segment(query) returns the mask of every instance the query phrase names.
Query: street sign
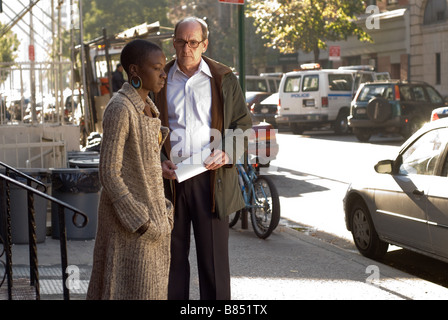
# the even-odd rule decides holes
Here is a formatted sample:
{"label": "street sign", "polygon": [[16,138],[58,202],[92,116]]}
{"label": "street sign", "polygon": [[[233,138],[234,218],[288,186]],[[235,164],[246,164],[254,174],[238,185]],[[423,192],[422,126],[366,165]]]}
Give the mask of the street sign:
{"label": "street sign", "polygon": [[332,61],[339,61],[341,57],[340,56],[340,46],[330,46],[329,49],[329,60]]}
{"label": "street sign", "polygon": [[239,4],[244,5],[245,1],[243,0],[219,0],[219,2],[224,3]]}
{"label": "street sign", "polygon": [[35,61],[35,54],[34,45],[29,45],[29,60],[31,61]]}

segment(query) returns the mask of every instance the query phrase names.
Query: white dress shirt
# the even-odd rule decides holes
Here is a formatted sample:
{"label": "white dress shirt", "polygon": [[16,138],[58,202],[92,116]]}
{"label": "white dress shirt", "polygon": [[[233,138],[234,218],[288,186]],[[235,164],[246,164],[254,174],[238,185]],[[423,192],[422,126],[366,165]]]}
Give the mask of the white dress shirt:
{"label": "white dress shirt", "polygon": [[176,61],[170,70],[167,77],[167,98],[169,125],[172,131],[170,136],[172,151],[172,160],[176,163],[183,159],[201,151],[203,147],[210,143],[211,125],[211,80],[212,76],[208,65],[202,59],[197,71],[193,76],[189,77],[180,70]]}

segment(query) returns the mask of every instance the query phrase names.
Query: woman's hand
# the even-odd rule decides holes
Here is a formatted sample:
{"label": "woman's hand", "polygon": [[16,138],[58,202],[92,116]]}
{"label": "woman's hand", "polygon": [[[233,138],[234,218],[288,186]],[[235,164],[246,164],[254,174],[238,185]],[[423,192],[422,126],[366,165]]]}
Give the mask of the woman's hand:
{"label": "woman's hand", "polygon": [[177,168],[177,166],[170,160],[166,160],[162,162],[162,174],[163,178],[168,179],[175,179],[176,177],[174,170],[178,169]]}

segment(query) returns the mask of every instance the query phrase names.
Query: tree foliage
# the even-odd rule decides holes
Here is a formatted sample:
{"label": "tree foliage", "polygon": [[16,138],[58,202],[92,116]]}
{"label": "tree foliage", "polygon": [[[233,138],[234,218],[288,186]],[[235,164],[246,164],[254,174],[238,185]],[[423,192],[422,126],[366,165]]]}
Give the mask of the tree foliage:
{"label": "tree foliage", "polygon": [[291,53],[301,50],[306,53],[314,52],[315,61],[318,60],[320,49],[326,49],[326,41],[333,41],[346,40],[348,36],[357,36],[360,41],[372,41],[371,37],[360,27],[356,23],[356,16],[364,11],[364,2],[360,0],[276,0],[269,1],[260,0],[250,0],[247,15],[253,17],[257,26],[257,33],[261,33],[265,39],[269,40],[268,46],[277,48],[284,53]]}
{"label": "tree foliage", "polygon": [[189,16],[195,16],[204,19],[208,26],[210,34],[209,37],[209,45],[205,55],[231,66],[236,66],[238,47],[238,26],[235,14],[236,12],[235,8],[231,6],[223,6],[216,0],[171,0],[168,15],[170,21],[173,27],[180,19]]}
{"label": "tree foliage", "polygon": [[[0,63],[5,62],[13,62],[16,57],[16,53],[18,50],[20,43],[18,39],[17,35],[10,30],[4,35],[0,39]],[[5,71],[2,74],[2,78],[0,78],[0,83],[6,80],[7,75]],[[0,31],[4,27],[0,21]]]}
{"label": "tree foliage", "polygon": [[[238,37],[239,30],[238,21],[238,5],[219,3],[218,0],[170,0],[168,17],[173,26],[180,18],[193,15],[205,19],[209,27],[210,33],[209,46],[205,55],[217,60],[238,70],[239,66],[238,52],[239,48]],[[246,70],[250,74],[258,70],[259,68],[263,69],[267,66],[267,61],[275,51],[264,46],[267,40],[261,39],[261,36],[255,35],[254,19],[248,16],[245,22],[245,32]]]}
{"label": "tree foliage", "polygon": [[167,22],[167,0],[116,0],[112,1],[108,0],[92,0],[83,2],[83,19],[85,31],[84,36],[86,40],[92,40],[102,35],[102,28],[106,28],[108,35],[115,34],[143,23],[151,23],[159,21],[162,26],[166,26]]}
{"label": "tree foliage", "polygon": [[[101,36],[103,26],[107,29],[107,34],[112,35],[145,22],[150,23],[159,21],[162,26],[169,27],[174,27],[175,23],[184,17],[193,15],[205,19],[209,26],[210,32],[210,44],[206,55],[227,65],[237,67],[238,63],[238,31],[237,6],[219,3],[217,0],[115,0],[91,0],[83,2],[84,37],[86,42]],[[254,36],[253,18],[248,18],[246,24],[246,63],[246,67],[256,69],[261,66],[265,66],[268,53],[272,53],[273,49],[269,49],[262,45],[269,40],[260,39],[260,36]],[[175,52],[168,44],[164,49],[168,57]]]}

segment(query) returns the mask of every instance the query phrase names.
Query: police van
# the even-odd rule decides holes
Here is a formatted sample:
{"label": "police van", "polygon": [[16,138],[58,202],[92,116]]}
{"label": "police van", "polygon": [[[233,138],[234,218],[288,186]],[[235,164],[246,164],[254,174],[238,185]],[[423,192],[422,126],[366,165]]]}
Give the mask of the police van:
{"label": "police van", "polygon": [[373,71],[358,70],[326,69],[320,69],[319,64],[313,64],[309,65],[302,65],[302,70],[289,72],[284,74],[280,83],[279,92],[279,110],[275,120],[278,125],[287,124],[295,134],[302,134],[304,131],[326,126],[330,126],[338,134],[348,133],[349,129],[347,122],[347,117],[350,113],[350,105],[354,92],[356,75],[360,73],[370,73],[375,76]]}

